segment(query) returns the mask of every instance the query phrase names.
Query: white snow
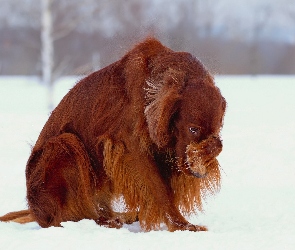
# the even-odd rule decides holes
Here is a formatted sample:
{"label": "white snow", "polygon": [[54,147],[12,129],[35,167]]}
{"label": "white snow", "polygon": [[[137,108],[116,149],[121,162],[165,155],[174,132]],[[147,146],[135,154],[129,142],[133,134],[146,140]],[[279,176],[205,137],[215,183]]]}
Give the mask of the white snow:
{"label": "white snow", "polygon": [[[171,233],[165,230],[145,233],[141,231],[138,222],[118,230],[101,227],[89,220],[83,220],[79,222],[64,222],[62,228],[41,228],[36,222],[24,225],[0,222],[0,249],[163,249],[268,249],[295,249],[295,76],[261,76],[257,77],[217,76],[216,81],[228,103],[222,134],[224,148],[219,158],[222,169],[223,180],[220,193],[213,197],[209,197],[205,206],[205,213],[191,217],[190,222],[208,226],[209,232],[178,232]],[[25,165],[30,152],[30,145],[33,145],[49,114],[46,108],[46,89],[38,84],[38,78],[16,77],[0,77],[0,215],[8,212],[26,208]],[[71,77],[59,82],[55,90],[56,104],[76,80]]]}

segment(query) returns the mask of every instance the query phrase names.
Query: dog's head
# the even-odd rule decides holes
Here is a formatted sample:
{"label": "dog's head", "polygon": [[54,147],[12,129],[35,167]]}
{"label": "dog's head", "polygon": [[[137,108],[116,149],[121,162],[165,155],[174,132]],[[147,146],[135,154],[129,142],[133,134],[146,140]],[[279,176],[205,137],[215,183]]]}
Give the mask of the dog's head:
{"label": "dog's head", "polygon": [[188,53],[170,52],[155,57],[150,63],[151,73],[147,83],[146,91],[147,103],[145,110],[146,119],[150,136],[153,142],[160,148],[173,148],[175,153],[174,157],[174,161],[179,169],[185,173],[197,177],[203,177],[210,169],[219,166],[216,158],[222,149],[222,142],[219,135],[222,126],[226,103],[219,90],[215,85],[213,78],[200,61],[193,57]]}

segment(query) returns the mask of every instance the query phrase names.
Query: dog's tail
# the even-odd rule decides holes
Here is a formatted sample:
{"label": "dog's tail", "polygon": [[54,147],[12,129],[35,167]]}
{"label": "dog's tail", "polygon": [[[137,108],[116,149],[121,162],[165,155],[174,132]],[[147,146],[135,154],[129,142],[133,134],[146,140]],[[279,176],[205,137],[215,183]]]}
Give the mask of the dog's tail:
{"label": "dog's tail", "polygon": [[6,215],[2,216],[0,216],[0,221],[5,222],[14,222],[18,223],[23,224],[35,221],[35,220],[32,215],[30,211],[30,210],[26,209],[28,210],[24,210],[13,212],[7,213]]}

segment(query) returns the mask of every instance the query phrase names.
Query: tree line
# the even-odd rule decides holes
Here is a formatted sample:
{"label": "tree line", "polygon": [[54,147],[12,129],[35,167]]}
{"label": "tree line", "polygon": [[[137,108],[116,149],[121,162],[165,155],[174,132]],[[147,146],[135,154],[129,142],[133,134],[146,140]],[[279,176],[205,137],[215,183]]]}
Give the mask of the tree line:
{"label": "tree line", "polygon": [[[77,74],[85,74],[105,66],[118,59],[135,43],[150,35],[157,37],[165,44],[173,49],[191,52],[203,61],[212,72],[219,74],[295,74],[295,38],[294,21],[295,11],[290,0],[277,1],[273,0],[250,1],[244,2],[244,7],[238,4],[243,1],[222,0],[218,1],[186,0],[169,1],[165,0],[123,0],[119,1],[111,0],[86,0],[82,2],[77,0],[1,0],[0,17],[0,74],[46,75],[45,64],[50,65],[51,77],[50,82],[62,75]],[[49,32],[44,17],[46,1],[48,6],[47,11],[51,19],[51,27]],[[49,43],[51,43],[51,59],[44,60]],[[47,38],[43,36],[47,29]]]}

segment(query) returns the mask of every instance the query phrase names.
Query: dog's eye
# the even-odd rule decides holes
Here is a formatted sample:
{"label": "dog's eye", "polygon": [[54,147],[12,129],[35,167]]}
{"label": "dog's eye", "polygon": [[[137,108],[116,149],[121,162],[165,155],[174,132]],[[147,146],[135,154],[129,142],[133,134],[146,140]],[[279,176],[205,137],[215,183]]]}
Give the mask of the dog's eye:
{"label": "dog's eye", "polygon": [[193,135],[199,135],[200,133],[200,128],[196,127],[190,127],[189,130]]}

